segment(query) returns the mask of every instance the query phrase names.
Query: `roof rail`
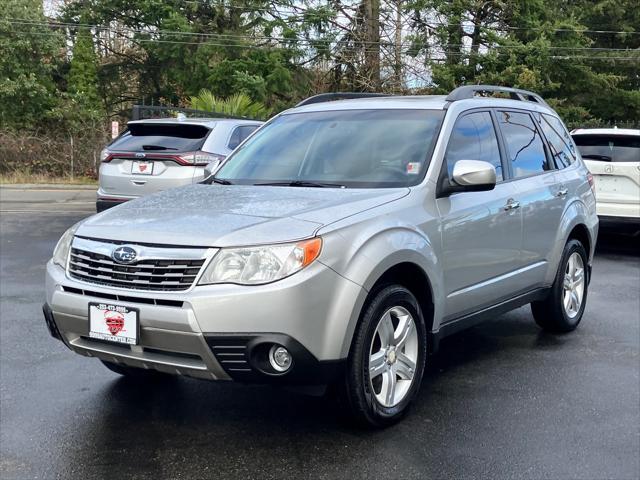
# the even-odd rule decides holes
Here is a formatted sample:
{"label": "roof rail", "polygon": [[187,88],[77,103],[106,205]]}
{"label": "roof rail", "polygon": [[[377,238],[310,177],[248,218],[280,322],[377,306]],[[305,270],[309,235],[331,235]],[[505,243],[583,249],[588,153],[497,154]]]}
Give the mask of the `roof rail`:
{"label": "roof rail", "polygon": [[460,100],[474,98],[478,92],[493,92],[508,93],[511,99],[532,102],[547,106],[549,106],[540,95],[530,91],[514,88],[491,85],[468,85],[456,88],[446,97],[446,101],[452,102]]}
{"label": "roof rail", "polygon": [[338,100],[374,97],[383,97],[390,96],[389,94],[379,93],[355,92],[334,92],[332,93],[324,93],[309,97],[303,100],[295,106],[298,107],[311,104],[320,103]]}

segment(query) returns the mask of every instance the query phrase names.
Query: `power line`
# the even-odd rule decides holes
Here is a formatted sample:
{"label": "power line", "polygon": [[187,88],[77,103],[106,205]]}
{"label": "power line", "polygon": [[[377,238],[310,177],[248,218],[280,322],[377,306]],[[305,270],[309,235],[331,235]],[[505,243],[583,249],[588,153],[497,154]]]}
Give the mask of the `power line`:
{"label": "power line", "polygon": [[[214,38],[218,40],[230,39],[241,40],[252,40],[273,41],[287,43],[307,44],[312,45],[325,42],[341,42],[338,38],[329,39],[319,38],[315,39],[280,37],[257,35],[247,35],[218,33],[190,32],[166,30],[148,30],[125,27],[119,27],[115,28],[93,24],[85,24],[41,22],[27,21],[20,19],[8,19],[9,24],[28,26],[30,25],[53,28],[69,28],[76,27],[87,28],[105,32],[112,32],[118,34],[131,33],[209,38]],[[582,47],[548,46],[547,50],[563,50],[605,52],[640,52],[636,49],[593,47]],[[522,45],[482,45],[483,48],[492,49],[519,49],[526,48]],[[355,40],[354,43],[361,45],[388,45],[396,47],[394,43],[390,42]],[[469,45],[461,44],[444,44],[440,45],[429,45],[425,47],[439,48],[443,49],[469,47]],[[135,39],[139,42],[153,41],[166,43],[170,40],[152,39]],[[207,44],[211,42],[187,42],[180,40],[173,43],[198,44]],[[413,41],[404,41],[400,45],[413,47]],[[461,52],[462,55],[472,55],[472,52]],[[224,47],[230,44],[219,44]],[[31,33],[24,31],[18,33]]]}
{"label": "power line", "polygon": [[[206,46],[213,46],[237,48],[252,49],[258,49],[263,48],[268,45],[263,45],[240,43],[230,43],[232,42],[219,43],[210,41],[198,42],[152,39],[136,39],[135,42],[142,43],[153,43],[183,45]],[[640,61],[640,56],[623,57],[619,56],[615,57],[603,56],[573,55],[557,55],[548,57],[554,59],[584,59],[607,60],[633,60]],[[427,61],[445,61],[448,56],[464,57],[479,56],[485,55],[479,51],[474,54],[470,52],[450,52],[439,57],[429,56],[420,56],[421,59]],[[54,32],[40,32],[12,31],[10,32],[0,32],[1,33],[20,35],[57,36]],[[362,53],[362,49],[351,46],[344,46],[335,49],[343,52]],[[382,46],[390,49],[393,45],[387,44]],[[410,49],[402,53],[407,53]]]}
{"label": "power line", "polygon": [[[549,29],[545,27],[534,27],[496,26],[484,25],[480,27],[485,30],[491,30],[501,32],[507,30],[530,31],[566,32],[581,33],[610,34],[623,35],[640,35],[639,31],[615,30],[600,30],[576,28],[561,28]],[[11,18],[7,18],[8,22],[15,21],[21,21],[36,24],[47,24],[53,26],[54,24],[72,26],[85,26],[93,28],[99,28],[100,26],[96,25],[77,23],[51,22],[37,22],[27,19]],[[225,8],[238,8],[253,13],[289,13],[286,11],[279,11],[279,9],[266,7],[262,8],[234,6],[222,6]],[[426,23],[441,26],[460,26],[465,27],[464,23],[456,23],[437,21],[426,22]],[[305,11],[303,9],[295,11],[288,12],[298,14]],[[194,0],[187,0],[191,3],[201,3]],[[338,11],[336,15],[340,15]],[[402,19],[406,19],[405,15]]]}

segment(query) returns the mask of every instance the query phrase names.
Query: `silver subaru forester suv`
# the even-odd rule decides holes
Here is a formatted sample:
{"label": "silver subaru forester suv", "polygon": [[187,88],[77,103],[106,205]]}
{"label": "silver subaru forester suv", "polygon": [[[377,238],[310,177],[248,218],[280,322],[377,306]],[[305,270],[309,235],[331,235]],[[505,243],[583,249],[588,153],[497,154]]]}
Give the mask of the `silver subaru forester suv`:
{"label": "silver subaru forester suv", "polygon": [[[47,267],[45,317],[51,334],[76,353],[100,359],[109,369],[127,376],[161,377],[172,374],[215,380],[334,387],[359,422],[382,427],[400,419],[418,392],[426,363],[443,337],[528,303],[540,328],[554,333],[575,330],[584,312],[598,225],[591,179],[561,119],[536,93],[486,85],[454,89],[448,96],[396,97],[332,94],[313,97],[275,117],[239,147],[217,173],[203,183],[166,191],[121,205],[77,223],[62,236]],[[485,95],[496,91],[509,99]]]}

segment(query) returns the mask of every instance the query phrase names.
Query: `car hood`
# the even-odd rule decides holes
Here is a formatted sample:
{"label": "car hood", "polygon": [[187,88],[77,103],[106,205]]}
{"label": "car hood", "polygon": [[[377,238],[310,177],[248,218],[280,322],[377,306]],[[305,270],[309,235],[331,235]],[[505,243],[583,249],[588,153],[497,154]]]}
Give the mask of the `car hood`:
{"label": "car hood", "polygon": [[91,217],[81,224],[75,235],[93,238],[138,243],[147,243],[171,245],[219,247],[253,245],[293,241],[313,236],[319,228],[358,213],[401,198],[409,193],[409,188],[387,189],[336,189],[264,186],[228,186],[195,184],[162,192],[128,202]]}

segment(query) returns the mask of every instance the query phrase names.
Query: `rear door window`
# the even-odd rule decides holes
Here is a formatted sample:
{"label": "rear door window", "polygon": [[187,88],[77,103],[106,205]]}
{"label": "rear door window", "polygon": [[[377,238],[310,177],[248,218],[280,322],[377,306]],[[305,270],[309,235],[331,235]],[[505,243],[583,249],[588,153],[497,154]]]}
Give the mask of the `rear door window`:
{"label": "rear door window", "polygon": [[172,124],[162,124],[145,123],[141,124],[129,124],[128,131],[109,145],[109,150],[114,151],[139,152],[187,152],[200,150],[210,131],[209,127],[202,125]]}
{"label": "rear door window", "polygon": [[496,180],[500,182],[503,178],[501,158],[496,134],[490,112],[473,112],[458,118],[452,132],[445,156],[449,177],[451,178],[455,163],[460,160],[480,160],[492,164],[496,170]]}
{"label": "rear door window", "polygon": [[580,134],[573,137],[574,140],[584,160],[592,160],[610,162],[640,162],[640,136]]}
{"label": "rear door window", "polygon": [[252,133],[258,128],[258,125],[246,125],[244,126],[239,126],[234,129],[232,133],[228,144],[228,148],[233,150],[241,143]]}
{"label": "rear door window", "polygon": [[520,178],[538,174],[553,169],[547,158],[544,143],[529,113],[506,111],[499,111],[497,113],[508,157],[510,160],[514,178]]}

